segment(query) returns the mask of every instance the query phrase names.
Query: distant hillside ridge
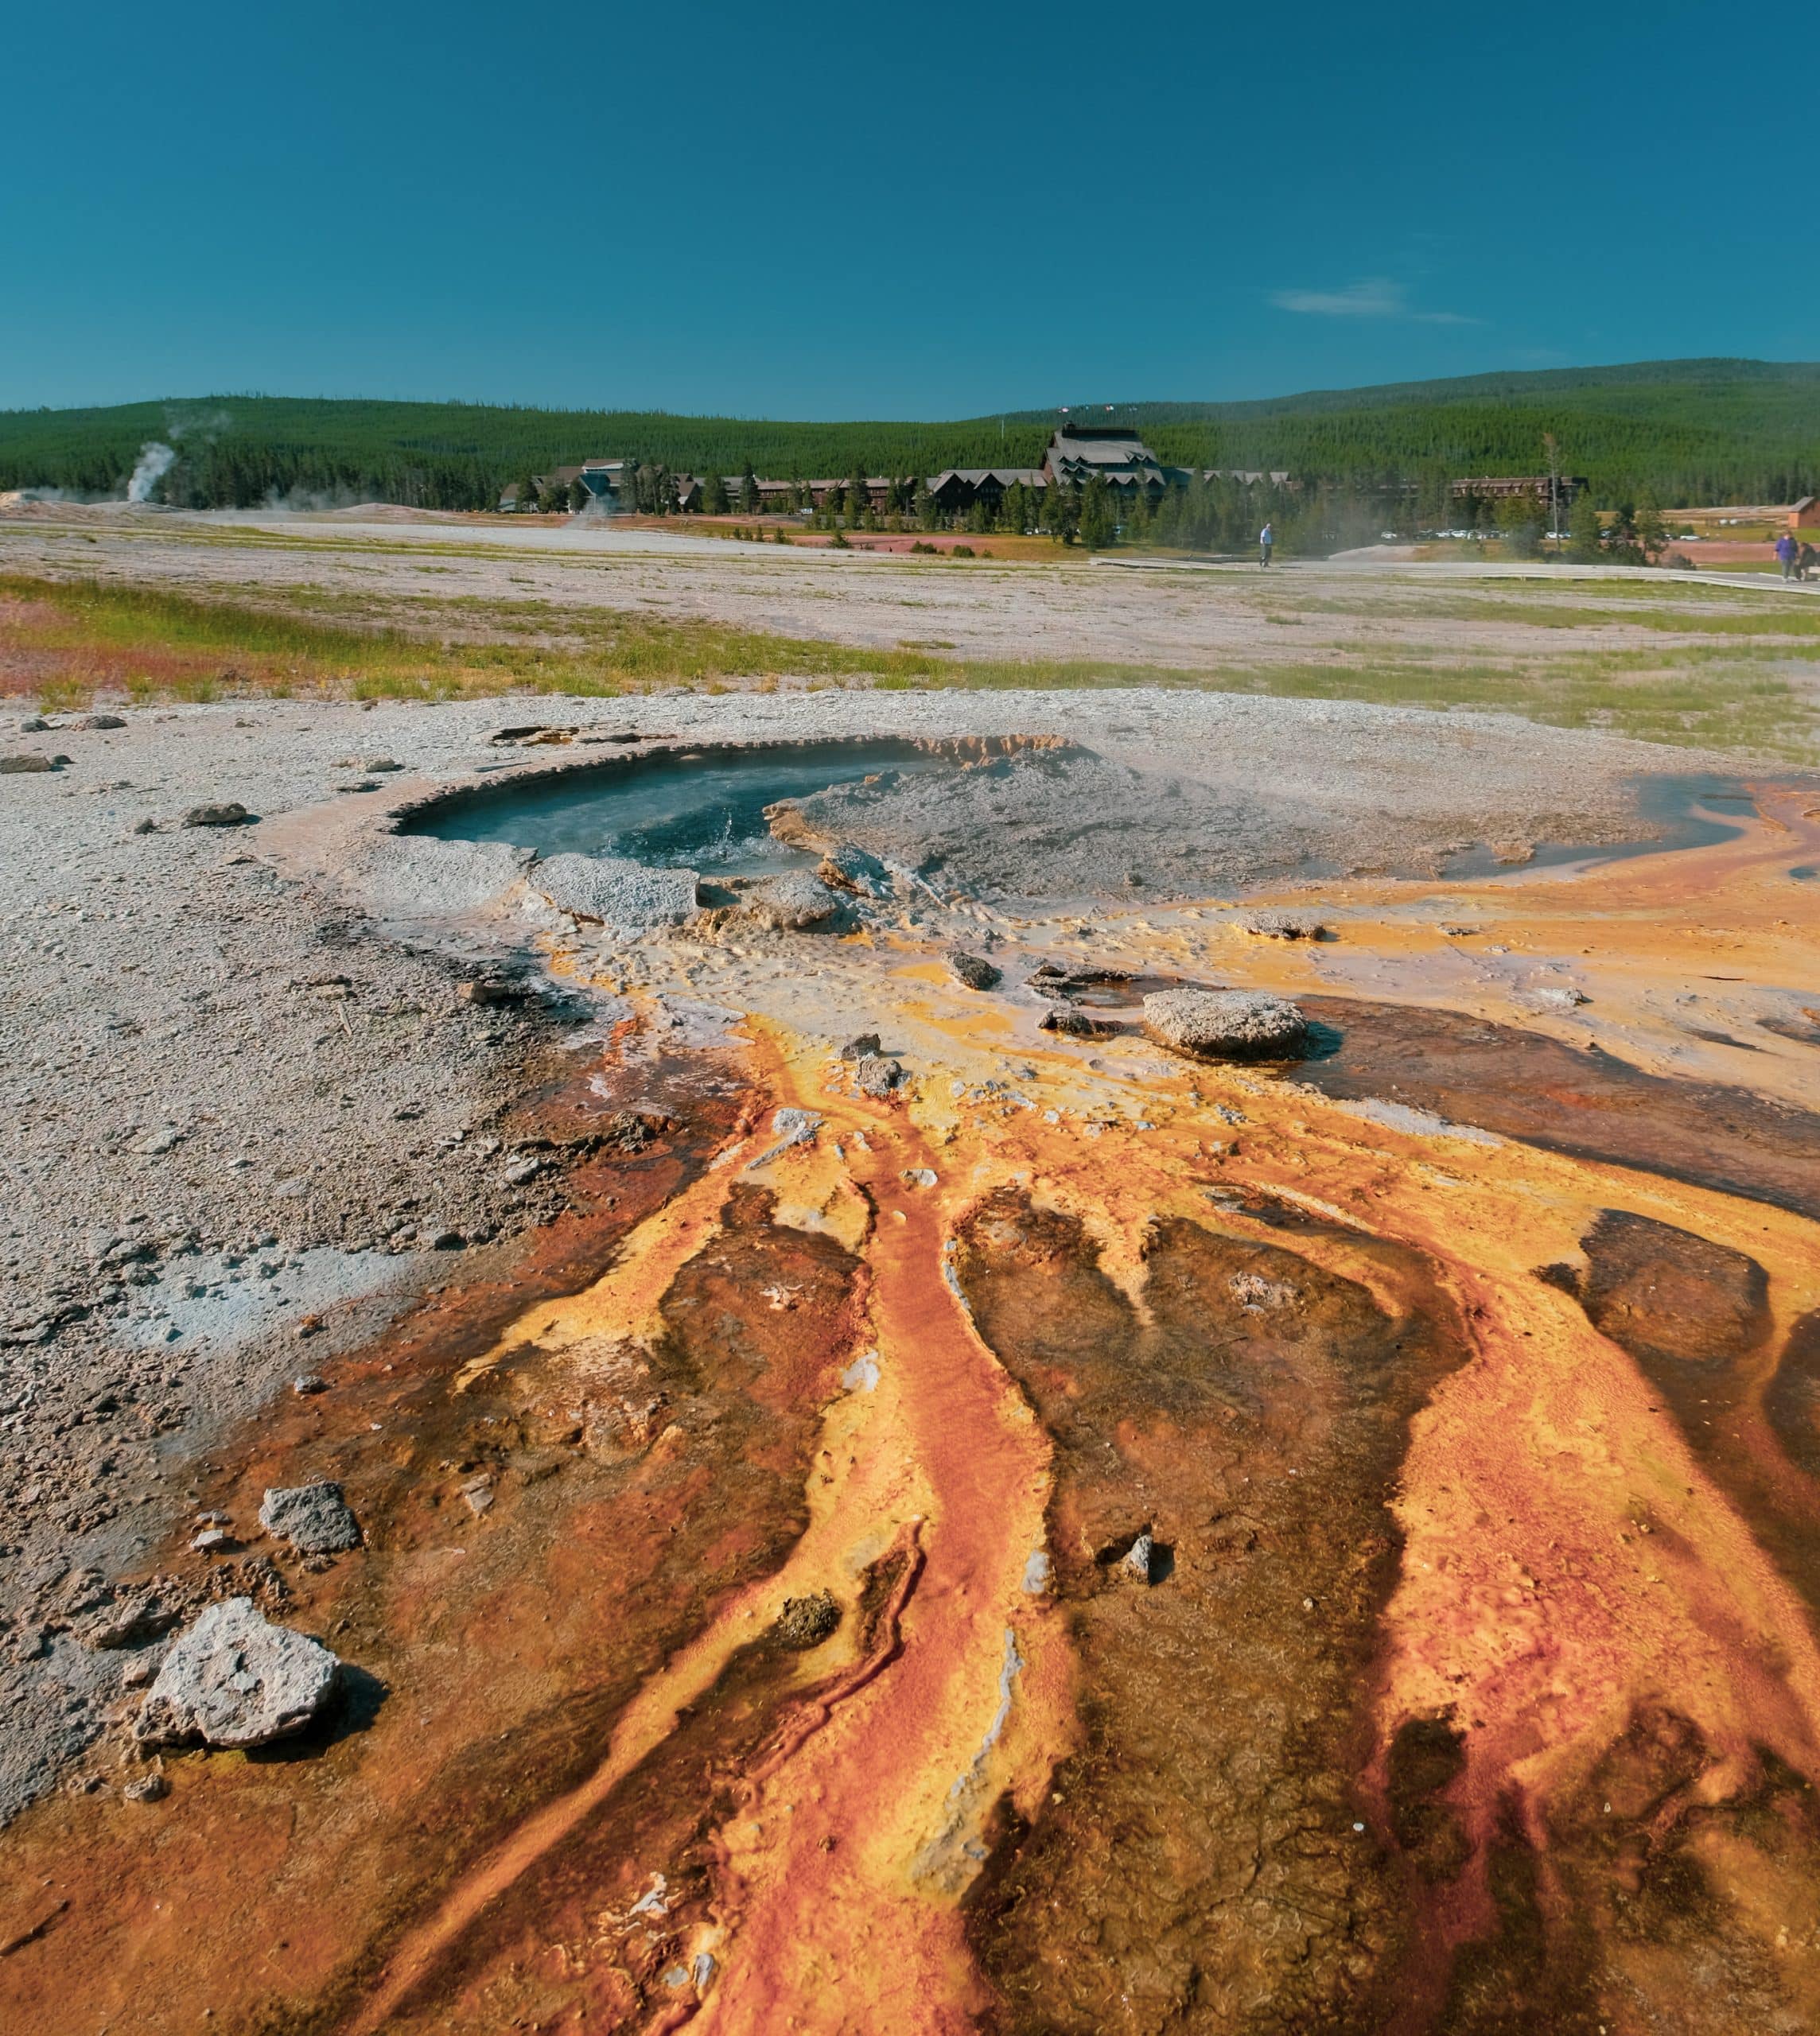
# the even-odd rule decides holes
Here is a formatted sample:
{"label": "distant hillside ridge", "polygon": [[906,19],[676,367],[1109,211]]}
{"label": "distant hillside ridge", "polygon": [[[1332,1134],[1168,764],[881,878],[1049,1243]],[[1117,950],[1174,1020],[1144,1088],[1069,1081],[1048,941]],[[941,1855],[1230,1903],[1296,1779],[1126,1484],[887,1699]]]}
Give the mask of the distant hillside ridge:
{"label": "distant hillside ridge", "polygon": [[[148,485],[154,498],[192,507],[255,507],[274,499],[310,507],[379,499],[429,507],[487,508],[523,476],[591,457],[632,457],[692,473],[755,472],[781,479],[872,474],[929,476],[951,467],[1034,466],[1060,412],[1034,410],[955,422],[795,422],[616,410],[563,410],[472,403],[218,395],[99,408],[0,411],[0,488],[50,488],[88,497],[123,495],[147,445],[167,445],[174,457]],[[1699,503],[1789,501],[1820,491],[1820,363],[1708,359],[1507,372],[1232,402],[1141,402],[1112,406],[1118,420],[1135,424],[1164,461],[1183,466],[1286,469],[1305,481],[1365,490],[1392,480],[1542,472],[1545,433],[1557,437],[1564,470],[1586,476],[1606,507],[1649,490],[1666,508]]]}

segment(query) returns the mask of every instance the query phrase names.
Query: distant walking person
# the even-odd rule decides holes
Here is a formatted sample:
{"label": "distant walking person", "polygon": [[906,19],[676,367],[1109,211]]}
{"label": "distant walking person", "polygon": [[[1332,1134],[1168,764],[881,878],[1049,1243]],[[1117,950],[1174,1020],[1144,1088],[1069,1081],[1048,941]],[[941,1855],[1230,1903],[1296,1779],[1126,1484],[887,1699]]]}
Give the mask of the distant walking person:
{"label": "distant walking person", "polygon": [[1792,533],[1785,531],[1777,541],[1775,549],[1775,556],[1781,563],[1783,577],[1786,581],[1797,577],[1797,565],[1799,547]]}
{"label": "distant walking person", "polygon": [[1267,521],[1260,531],[1258,538],[1261,565],[1267,569],[1270,564],[1274,540],[1273,526]]}

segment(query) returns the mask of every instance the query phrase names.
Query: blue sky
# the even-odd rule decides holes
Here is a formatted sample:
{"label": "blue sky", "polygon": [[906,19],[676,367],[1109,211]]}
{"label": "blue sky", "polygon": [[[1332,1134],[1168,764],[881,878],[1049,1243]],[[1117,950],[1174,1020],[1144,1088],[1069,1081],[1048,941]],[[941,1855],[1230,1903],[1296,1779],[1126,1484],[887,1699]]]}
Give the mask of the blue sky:
{"label": "blue sky", "polygon": [[1398,5],[974,5],[545,4],[131,5],[18,10],[6,33],[13,118],[0,191],[0,408],[239,391],[444,398],[788,416],[950,417],[1073,401],[1244,397],[1480,371],[1710,354],[1820,356],[1820,208],[1814,205],[1813,36],[1799,12],[1664,0],[1648,9]]}

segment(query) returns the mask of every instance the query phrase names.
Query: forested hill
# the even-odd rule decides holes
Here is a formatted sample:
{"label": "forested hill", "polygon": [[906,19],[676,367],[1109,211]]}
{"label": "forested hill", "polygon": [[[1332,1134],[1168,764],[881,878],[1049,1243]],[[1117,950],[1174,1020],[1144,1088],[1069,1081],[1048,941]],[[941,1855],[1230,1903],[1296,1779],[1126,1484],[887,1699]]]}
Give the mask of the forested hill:
{"label": "forested hill", "polygon": [[[304,501],[393,500],[428,507],[484,507],[523,474],[592,457],[634,457],[683,472],[755,470],[781,477],[873,473],[931,475],[950,465],[1036,464],[1057,412],[1031,411],[951,422],[789,422],[614,411],[562,411],[468,404],[223,396],[86,410],[0,412],[0,488],[49,486],[88,495],[120,495],[147,443],[169,444],[177,457],[155,490],[160,499],[198,506],[254,506],[274,495]],[[1588,476],[1606,503],[1651,489],[1664,507],[1713,501],[1783,501],[1820,490],[1820,364],[1706,359],[1495,375],[1230,403],[1147,402],[1119,406],[1117,421],[1136,422],[1162,459],[1184,465],[1285,468],[1303,479],[1363,487],[1390,477],[1540,472],[1544,433],[1557,436],[1565,470]]]}

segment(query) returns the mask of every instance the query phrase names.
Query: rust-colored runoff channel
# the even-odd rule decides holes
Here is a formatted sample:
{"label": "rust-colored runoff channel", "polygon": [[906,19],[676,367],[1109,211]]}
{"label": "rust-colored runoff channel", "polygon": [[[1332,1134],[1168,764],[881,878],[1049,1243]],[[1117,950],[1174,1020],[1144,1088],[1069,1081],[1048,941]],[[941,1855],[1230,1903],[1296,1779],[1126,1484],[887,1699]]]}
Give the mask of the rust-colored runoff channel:
{"label": "rust-colored runoff channel", "polygon": [[[1010,2036],[1791,2036],[1820,2026],[1820,1244],[1810,1179],[1817,1070],[1785,992],[1813,973],[1814,928],[1787,911],[1787,864],[1820,853],[1814,814],[1772,801],[1734,842],[1517,884],[1447,885],[1445,915],[1493,923],[1512,949],[1570,952],[1591,987],[1600,1044],[1475,994],[1411,885],[1351,884],[1340,954],[1379,986],[1320,1006],[1340,1051],[1298,1071],[1171,1063],[1135,1040],[1020,1035],[1009,1076],[1005,1006],[948,987],[924,952],[881,961],[880,1001],[924,1043],[910,1092],[868,1100],[808,1037],[754,1018],[741,1063],[608,1062],[602,1081],[663,1107],[577,1176],[585,1210],[335,1370],[331,1393],[264,1412],[198,1473],[199,1502],[250,1520],[266,1484],[339,1477],[366,1527],[366,1545],[325,1570],[275,1555],[274,1599],[355,1665],[348,1700],[324,1730],[263,1754],[168,1757],[169,1800],[134,1806],[111,1789],[41,1803],[0,1841],[0,2025],[53,2036],[714,2030]],[[1161,973],[1318,991],[1321,957],[1208,934],[1195,914],[1109,922],[1092,937]],[[1753,1035],[1676,1020],[1682,985],[1714,975],[1766,1001]],[[816,1114],[814,1138],[784,1143],[775,1111]],[[1430,961],[1456,992],[1443,1011],[1418,994]]]}

